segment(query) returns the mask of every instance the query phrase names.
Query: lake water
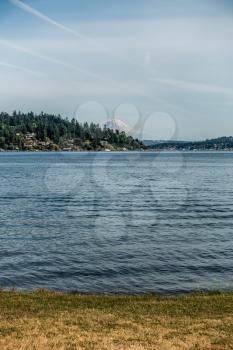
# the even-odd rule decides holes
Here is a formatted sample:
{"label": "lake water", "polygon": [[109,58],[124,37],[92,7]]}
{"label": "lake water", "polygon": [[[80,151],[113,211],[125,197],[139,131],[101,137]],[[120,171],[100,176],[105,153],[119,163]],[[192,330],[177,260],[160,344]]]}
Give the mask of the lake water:
{"label": "lake water", "polygon": [[155,292],[168,294],[189,292],[194,290],[233,289],[233,153],[146,153],[118,153],[106,152],[104,153],[0,153],[0,287],[7,288],[32,289],[44,287],[59,290],[76,290],[84,292],[110,293],[114,292],[135,293]]}

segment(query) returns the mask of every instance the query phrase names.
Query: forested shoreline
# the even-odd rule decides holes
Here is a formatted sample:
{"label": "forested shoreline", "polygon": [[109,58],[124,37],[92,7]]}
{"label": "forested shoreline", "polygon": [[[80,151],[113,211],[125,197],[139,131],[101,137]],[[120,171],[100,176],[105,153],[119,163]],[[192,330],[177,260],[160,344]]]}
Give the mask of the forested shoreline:
{"label": "forested shoreline", "polygon": [[62,118],[60,115],[56,115],[44,113],[34,114],[33,112],[25,113],[15,111],[11,114],[0,112],[0,150],[38,151],[48,150],[52,151],[65,150],[69,151],[88,150],[129,150],[144,149],[145,147],[142,142],[123,132],[116,130],[112,130],[93,123],[80,123],[75,119]]}

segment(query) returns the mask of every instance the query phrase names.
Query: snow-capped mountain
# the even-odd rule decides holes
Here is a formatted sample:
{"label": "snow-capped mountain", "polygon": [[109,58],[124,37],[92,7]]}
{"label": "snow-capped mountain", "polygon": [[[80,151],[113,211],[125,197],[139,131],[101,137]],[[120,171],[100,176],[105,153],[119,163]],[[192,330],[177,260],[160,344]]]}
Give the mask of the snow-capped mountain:
{"label": "snow-capped mountain", "polygon": [[114,119],[109,120],[104,123],[105,126],[110,129],[115,131],[118,130],[119,132],[123,132],[124,131],[125,133],[129,133],[129,128],[127,124],[121,120],[117,118],[112,118]]}

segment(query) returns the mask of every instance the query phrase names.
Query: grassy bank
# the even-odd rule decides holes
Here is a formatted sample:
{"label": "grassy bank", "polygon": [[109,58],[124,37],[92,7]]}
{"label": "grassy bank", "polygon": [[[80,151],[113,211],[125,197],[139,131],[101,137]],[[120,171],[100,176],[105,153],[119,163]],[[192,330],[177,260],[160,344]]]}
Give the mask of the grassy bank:
{"label": "grassy bank", "polygon": [[140,349],[167,350],[175,349],[179,350],[186,349],[194,350],[203,349],[233,349],[233,293],[199,294],[182,297],[128,296],[99,296],[72,294],[65,294],[46,291],[39,291],[31,293],[7,292],[0,291],[0,349],[44,350],[51,349],[86,349],[111,350],[130,349],[135,350]]}

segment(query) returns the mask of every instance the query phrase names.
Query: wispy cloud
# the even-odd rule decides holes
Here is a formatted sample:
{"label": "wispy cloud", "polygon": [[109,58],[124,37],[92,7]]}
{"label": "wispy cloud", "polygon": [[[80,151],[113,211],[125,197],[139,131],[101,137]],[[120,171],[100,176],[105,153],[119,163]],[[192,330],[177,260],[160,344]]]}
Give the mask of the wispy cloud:
{"label": "wispy cloud", "polygon": [[[128,94],[129,90],[137,95],[143,96],[149,100],[153,98],[149,93],[145,94],[143,89],[140,84],[134,88],[128,90],[128,83],[124,82],[120,84],[117,80],[110,79],[98,74],[96,74],[73,65],[49,56],[41,54],[36,51],[30,49],[11,41],[3,39],[0,39],[0,45],[2,45],[29,55],[36,58],[41,59],[50,63],[62,66],[95,79],[94,81],[102,81],[101,85],[94,85],[99,87],[95,92],[99,94],[103,94],[108,95],[109,91],[113,91],[117,94],[121,94],[123,93]],[[106,87],[103,91],[102,87]],[[136,85],[133,82],[132,85]],[[125,84],[126,90],[124,87]]]}
{"label": "wispy cloud", "polygon": [[86,100],[90,99],[90,95],[94,98],[100,98],[104,95],[109,97],[114,96],[121,94],[123,97],[125,94],[130,95],[134,95],[138,93],[140,86],[135,86],[135,84],[130,84],[120,83],[110,86],[106,83],[101,84],[101,85],[97,82],[84,82],[86,81],[75,82],[73,81],[63,82],[63,84],[58,84],[58,80],[55,79],[53,83],[49,83],[48,77],[46,77],[45,81],[41,79],[36,80],[34,79],[29,79],[22,90],[22,79],[18,76],[6,74],[6,72],[3,72],[3,77],[1,74],[1,78],[5,78],[7,76],[9,85],[11,86],[11,89],[6,89],[5,85],[0,85],[0,92],[1,96],[15,96],[29,98],[52,98],[56,99],[69,97],[70,98],[77,98],[81,96]]}
{"label": "wispy cloud", "polygon": [[19,51],[42,60],[58,65],[60,65],[64,67],[85,75],[89,76],[89,77],[106,81],[106,78],[103,77],[90,71],[69,63],[64,62],[64,61],[56,59],[46,55],[41,54],[33,50],[24,47],[13,42],[8,40],[0,39],[0,44]]}
{"label": "wispy cloud", "polygon": [[45,15],[39,11],[19,0],[9,0],[9,2],[13,4],[19,8],[36,17],[58,28],[79,38],[87,38],[83,34],[76,31],[56,21]]}
{"label": "wispy cloud", "polygon": [[[59,22],[54,20],[43,13],[30,6],[19,0],[8,0],[8,1],[24,11],[34,16],[67,33],[71,34],[77,38],[81,39],[85,39],[85,46],[97,50],[101,50],[103,52],[108,55],[110,55],[110,51],[109,46],[105,45],[98,41],[94,38],[90,36],[88,36],[79,31],[73,29]],[[142,64],[139,64],[135,62],[131,59],[126,56],[118,54],[114,56],[116,57],[121,61],[128,64],[133,65],[134,67],[143,71],[147,71],[153,73],[154,73],[154,71],[150,69],[150,70]]]}
{"label": "wispy cloud", "polygon": [[151,81],[168,86],[184,90],[188,90],[196,92],[204,93],[223,94],[233,96],[233,89],[226,88],[222,86],[206,84],[201,83],[197,83],[189,81],[176,80],[170,79],[164,79],[152,78]]}
{"label": "wispy cloud", "polygon": [[13,69],[19,70],[23,72],[27,73],[40,77],[44,76],[45,74],[38,71],[31,70],[27,68],[17,65],[7,63],[7,62],[0,61],[0,66],[1,66]]}

